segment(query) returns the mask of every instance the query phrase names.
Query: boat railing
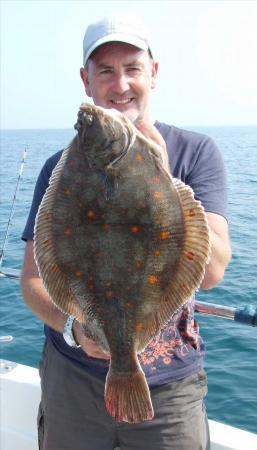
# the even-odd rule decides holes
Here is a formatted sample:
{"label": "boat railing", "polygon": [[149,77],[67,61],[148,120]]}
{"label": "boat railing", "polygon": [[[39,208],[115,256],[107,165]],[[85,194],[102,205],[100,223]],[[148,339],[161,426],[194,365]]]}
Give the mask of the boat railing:
{"label": "boat railing", "polygon": [[[195,305],[195,312],[200,314],[228,319],[250,326],[257,327],[257,306],[251,305],[246,305],[238,307],[237,308],[224,305],[222,305],[196,300]],[[5,268],[0,265],[0,277],[4,277],[16,279],[19,279],[21,271],[19,269]]]}

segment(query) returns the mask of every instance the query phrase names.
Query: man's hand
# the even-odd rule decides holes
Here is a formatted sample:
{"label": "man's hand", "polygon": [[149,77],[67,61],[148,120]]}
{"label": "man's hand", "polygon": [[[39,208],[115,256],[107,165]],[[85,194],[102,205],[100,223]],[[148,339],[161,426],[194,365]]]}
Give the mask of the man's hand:
{"label": "man's hand", "polygon": [[162,136],[158,131],[154,125],[152,123],[143,121],[144,120],[138,120],[138,121],[134,123],[134,124],[139,131],[148,139],[152,141],[153,141],[153,143],[159,147],[160,152],[163,162],[165,169],[170,173],[170,169],[168,155],[167,151],[166,144]]}
{"label": "man's hand", "polygon": [[110,359],[110,354],[104,352],[102,348],[92,340],[86,337],[83,331],[83,327],[82,326],[78,321],[74,321],[73,326],[73,333],[75,340],[89,357],[105,359]]}
{"label": "man's hand", "polygon": [[[67,319],[67,315],[61,312],[53,303],[44,287],[41,279],[39,276],[34,257],[33,245],[33,241],[28,241],[26,246],[23,269],[21,275],[21,285],[25,301],[30,308],[39,319],[52,328],[60,333],[63,332],[64,325]],[[110,355],[104,353],[100,346],[85,336],[82,325],[78,321],[74,321],[73,329],[74,337],[77,342],[88,355],[92,357],[99,358],[109,359]]]}

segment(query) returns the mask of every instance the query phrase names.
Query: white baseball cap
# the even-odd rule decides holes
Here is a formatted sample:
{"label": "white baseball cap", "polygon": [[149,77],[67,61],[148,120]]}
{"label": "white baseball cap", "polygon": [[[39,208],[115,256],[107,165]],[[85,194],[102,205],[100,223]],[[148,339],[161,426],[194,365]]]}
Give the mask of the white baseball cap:
{"label": "white baseball cap", "polygon": [[85,66],[86,63],[93,51],[100,46],[106,43],[115,41],[130,44],[142,50],[149,51],[152,57],[152,52],[149,43],[149,33],[141,19],[137,17],[127,16],[109,16],[111,17],[106,17],[97,22],[90,24],[87,29],[84,37],[83,46],[83,65]]}

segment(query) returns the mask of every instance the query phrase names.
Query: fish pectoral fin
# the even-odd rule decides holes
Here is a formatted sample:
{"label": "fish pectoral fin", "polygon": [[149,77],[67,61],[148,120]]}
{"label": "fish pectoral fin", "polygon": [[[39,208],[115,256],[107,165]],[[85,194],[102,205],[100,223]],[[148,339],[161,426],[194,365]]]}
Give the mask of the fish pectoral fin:
{"label": "fish pectoral fin", "polygon": [[145,377],[140,365],[136,371],[127,373],[121,373],[114,371],[111,366],[106,379],[105,392],[105,402],[108,413],[116,420],[119,422],[124,422],[135,423],[153,419],[154,414],[149,389]]}

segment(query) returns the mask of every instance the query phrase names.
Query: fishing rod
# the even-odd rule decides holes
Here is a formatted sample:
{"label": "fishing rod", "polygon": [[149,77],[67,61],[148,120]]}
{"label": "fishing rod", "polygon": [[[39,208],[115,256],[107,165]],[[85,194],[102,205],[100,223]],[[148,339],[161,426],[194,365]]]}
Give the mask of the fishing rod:
{"label": "fishing rod", "polygon": [[251,304],[238,307],[237,308],[210,303],[199,301],[195,301],[195,312],[198,313],[210,316],[219,317],[232,320],[239,323],[252,326],[257,328],[257,306],[251,305]]}
{"label": "fishing rod", "polygon": [[[25,147],[22,157],[20,168],[15,188],[14,195],[12,201],[11,211],[10,212],[6,230],[3,244],[0,255],[0,270],[1,272],[1,268],[5,255],[5,250],[7,246],[8,242],[9,231],[10,229],[12,218],[15,210],[17,195],[19,187],[20,182],[22,177],[24,166],[27,154],[27,147]],[[11,271],[15,269],[10,269]]]}
{"label": "fishing rod", "polygon": [[[233,307],[200,301],[195,301],[195,312],[204,315],[222,318],[227,319],[243,324],[250,326],[257,327],[257,306],[251,305],[246,305],[238,307],[237,308]],[[14,278],[18,279],[20,275],[20,270],[16,269],[5,269],[0,267],[0,277]]]}

